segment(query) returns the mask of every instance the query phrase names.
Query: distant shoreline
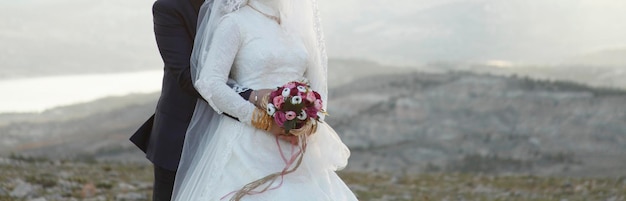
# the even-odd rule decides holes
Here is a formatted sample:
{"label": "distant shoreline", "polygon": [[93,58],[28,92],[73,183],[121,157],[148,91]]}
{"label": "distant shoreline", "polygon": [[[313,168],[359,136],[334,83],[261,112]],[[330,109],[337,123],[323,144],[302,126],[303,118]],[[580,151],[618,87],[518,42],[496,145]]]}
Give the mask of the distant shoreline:
{"label": "distant shoreline", "polygon": [[149,71],[118,73],[48,76],[29,78],[23,78],[4,80],[0,80],[0,93],[3,97],[0,101],[0,114],[5,113],[19,113],[40,112],[60,106],[64,106],[93,101],[102,98],[112,96],[121,96],[136,93],[151,93],[160,90],[162,75],[162,71]]}
{"label": "distant shoreline", "polygon": [[[15,113],[39,113],[53,108],[89,102],[102,98],[113,96],[123,96],[135,93],[151,93],[158,92],[161,86],[162,70],[153,70],[133,71],[118,73],[109,72],[93,73],[84,73],[55,75],[30,77],[16,76],[0,76],[0,94],[4,95],[0,102],[0,114]],[[572,82],[599,88],[626,89],[626,82],[621,78],[626,72],[618,67],[607,67],[599,71],[592,66],[578,65],[535,66],[521,64],[506,68],[498,68],[489,64],[477,63],[434,63],[411,67],[396,67],[365,60],[333,58],[329,60],[329,87],[336,87],[350,82],[356,79],[375,75],[388,74],[401,74],[409,72],[427,72],[436,73],[459,72],[472,72],[480,74],[490,74],[508,77],[508,76],[543,80]]]}

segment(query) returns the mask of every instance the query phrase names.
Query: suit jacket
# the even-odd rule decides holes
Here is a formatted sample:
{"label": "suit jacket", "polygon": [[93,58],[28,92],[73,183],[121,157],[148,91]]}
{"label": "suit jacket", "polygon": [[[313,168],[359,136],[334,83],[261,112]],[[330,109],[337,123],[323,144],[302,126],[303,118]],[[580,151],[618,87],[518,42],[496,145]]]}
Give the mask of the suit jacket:
{"label": "suit jacket", "polygon": [[[190,67],[190,57],[193,46],[199,9],[204,0],[158,0],[152,5],[154,28],[157,45],[164,63],[164,73],[161,94],[154,115],[147,120],[133,135],[130,140],[146,153],[146,157],[157,166],[173,171],[177,169],[181,154],[186,131],[192,117],[196,102],[201,97],[195,89],[191,80]],[[250,91],[241,94],[247,99]]]}

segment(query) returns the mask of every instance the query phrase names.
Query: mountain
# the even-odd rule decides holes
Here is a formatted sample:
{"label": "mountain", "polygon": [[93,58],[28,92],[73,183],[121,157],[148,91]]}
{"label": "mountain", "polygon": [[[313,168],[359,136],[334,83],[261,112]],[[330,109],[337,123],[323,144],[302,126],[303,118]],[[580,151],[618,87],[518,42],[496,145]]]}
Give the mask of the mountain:
{"label": "mountain", "polygon": [[141,161],[143,158],[127,140],[130,136],[154,111],[156,100],[158,94],[136,94],[123,97],[114,97],[106,98],[92,102],[52,109],[40,114],[0,114],[0,120],[5,123],[0,124],[0,136],[2,140],[0,148],[1,155],[14,154],[19,154],[39,156],[58,159],[63,158],[74,158],[91,160],[95,158],[104,159],[115,157],[123,161]]}
{"label": "mountain", "polygon": [[609,67],[619,67],[622,69],[626,69],[626,48],[616,48],[614,49],[607,49],[599,51],[595,51],[590,53],[583,54],[569,58],[561,62],[562,64],[567,65],[584,65],[588,66]]}
{"label": "mountain", "polygon": [[[618,159],[626,153],[626,127],[623,123],[626,119],[626,91],[606,88],[596,88],[569,82],[536,80],[524,77],[512,77],[467,73],[441,73],[403,72],[399,74],[369,75],[331,88],[328,123],[334,127],[352,151],[348,171],[371,171],[408,173],[431,172],[466,172],[496,174],[520,174],[598,176],[623,175],[622,169],[626,167],[626,162]],[[42,156],[53,158],[81,158],[87,160],[145,161],[141,153],[126,140],[153,110],[156,94],[114,98],[86,104],[60,109],[39,119],[25,118],[0,125],[0,153],[7,154]],[[70,111],[85,111],[79,108],[92,108],[98,111],[69,118]],[[366,66],[367,62],[349,65],[349,61],[341,61],[347,66]],[[369,63],[377,69],[387,68]],[[0,119],[8,119],[3,114]]]}
{"label": "mountain", "polygon": [[352,150],[351,169],[387,172],[454,172],[515,173],[549,175],[624,175],[621,171],[626,165],[622,160],[615,160],[625,154],[626,132],[626,110],[619,105],[626,103],[626,92],[621,90],[595,88],[573,83],[535,80],[527,78],[458,73],[438,74],[413,73],[404,75],[382,76],[361,80],[332,90],[328,121],[338,132]]}
{"label": "mountain", "polygon": [[399,74],[414,72],[417,70],[415,68],[407,67],[401,67],[385,65],[380,64],[376,62],[361,60],[339,59],[329,59],[328,64],[328,80],[329,88],[332,88],[344,85],[363,78],[380,75]]}
{"label": "mountain", "polygon": [[[626,72],[626,63],[622,64],[620,60],[606,60],[604,64],[584,62],[566,62],[550,65],[538,65],[514,63],[509,61],[504,61],[492,60],[494,61],[480,62],[451,63],[445,62],[437,62],[424,65],[420,68],[433,72],[453,72],[457,71],[481,73],[492,74],[506,76],[518,76],[531,77],[535,79],[574,82],[597,87],[602,87],[626,89],[626,80],[623,79]],[[603,54],[596,54],[591,58],[606,58],[607,56]],[[607,57],[617,58],[612,56]],[[579,61],[586,59],[582,58]]]}

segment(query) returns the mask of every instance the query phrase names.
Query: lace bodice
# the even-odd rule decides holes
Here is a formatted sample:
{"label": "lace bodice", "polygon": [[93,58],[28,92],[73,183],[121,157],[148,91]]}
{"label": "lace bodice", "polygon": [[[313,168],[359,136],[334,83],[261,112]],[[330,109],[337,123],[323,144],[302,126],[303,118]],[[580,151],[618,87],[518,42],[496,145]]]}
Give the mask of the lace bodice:
{"label": "lace bodice", "polygon": [[250,124],[252,113],[255,106],[242,98],[225,84],[229,78],[241,85],[253,89],[274,88],[290,81],[299,80],[306,77],[308,55],[303,43],[292,34],[286,33],[277,22],[252,9],[248,5],[224,16],[215,31],[205,64],[199,72],[199,78],[194,84],[198,91],[217,113],[225,112],[238,118],[242,122]]}

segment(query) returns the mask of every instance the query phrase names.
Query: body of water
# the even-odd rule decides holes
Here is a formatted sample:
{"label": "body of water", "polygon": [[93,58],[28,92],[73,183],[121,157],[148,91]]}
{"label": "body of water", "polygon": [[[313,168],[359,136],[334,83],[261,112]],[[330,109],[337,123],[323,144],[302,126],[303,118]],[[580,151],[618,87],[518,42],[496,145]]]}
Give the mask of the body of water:
{"label": "body of water", "polygon": [[150,71],[127,73],[76,75],[58,76],[5,80],[0,81],[0,113],[19,112],[17,113],[35,112],[39,112],[59,106],[63,106],[92,101],[101,98],[112,96],[121,96],[133,93],[150,93],[159,91],[161,87],[162,71]]}

